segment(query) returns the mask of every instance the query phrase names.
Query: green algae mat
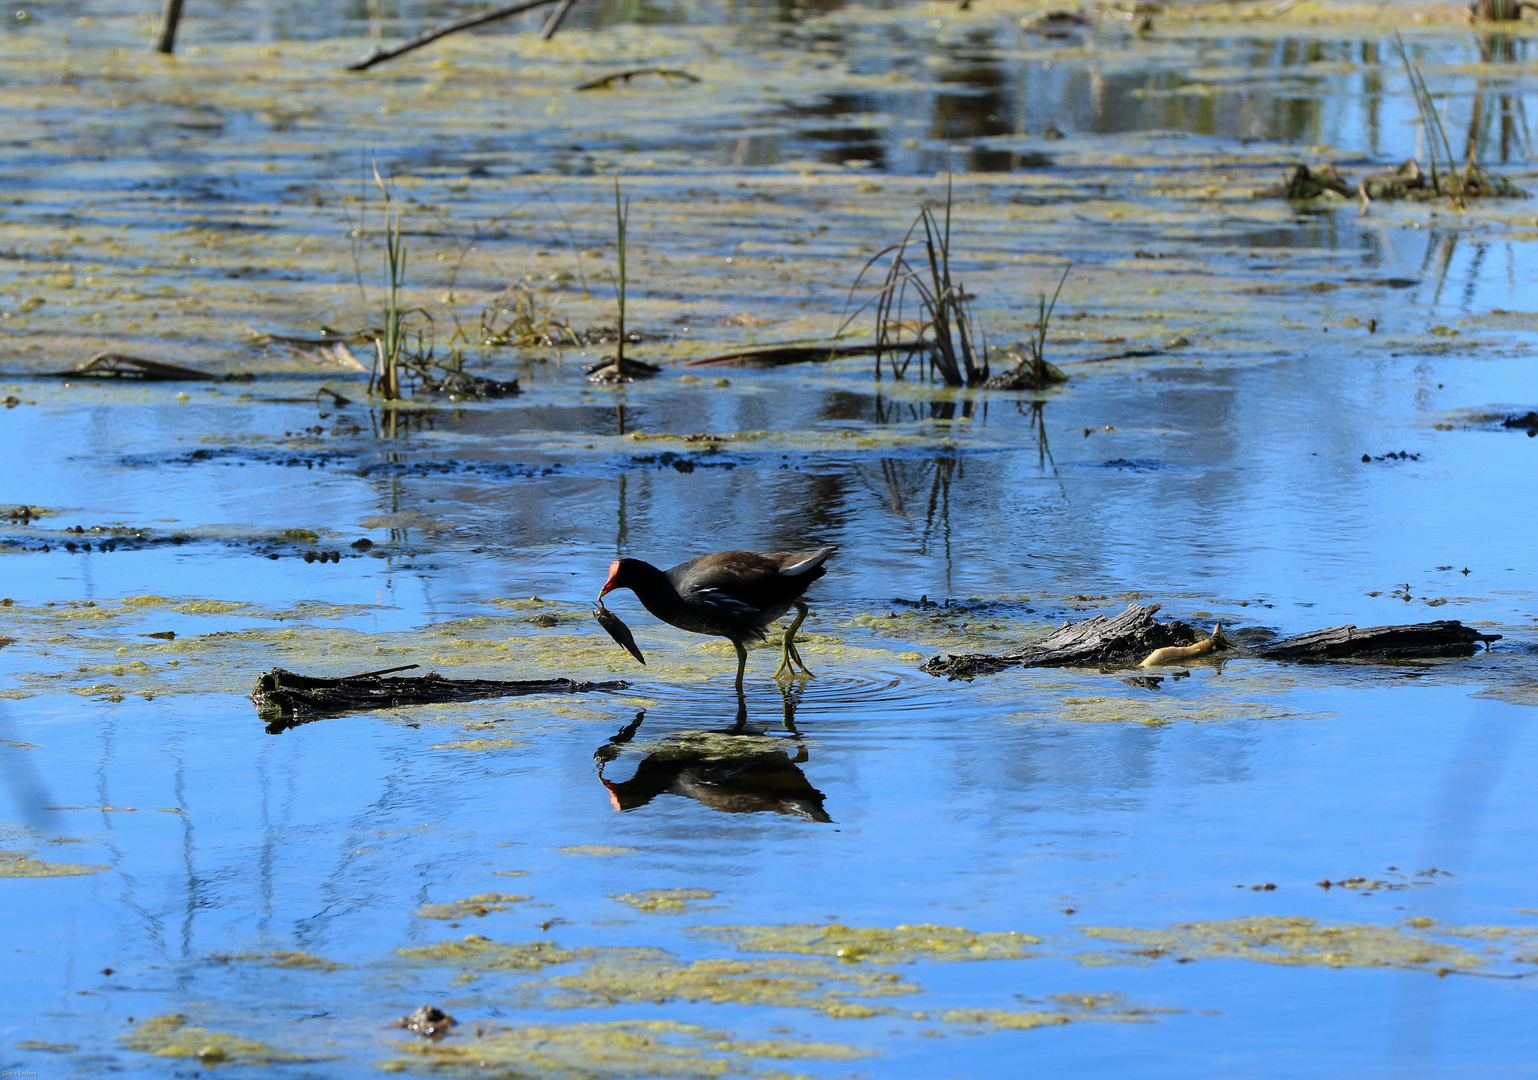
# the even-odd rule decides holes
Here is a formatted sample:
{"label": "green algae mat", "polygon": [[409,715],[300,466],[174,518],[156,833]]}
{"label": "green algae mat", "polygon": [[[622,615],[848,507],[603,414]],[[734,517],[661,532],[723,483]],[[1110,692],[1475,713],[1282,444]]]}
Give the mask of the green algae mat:
{"label": "green algae mat", "polygon": [[[8,1075],[362,1077],[972,1080],[1031,1074],[1176,1078],[1530,1075],[1538,952],[1538,869],[1530,793],[1538,770],[1538,579],[1535,575],[1538,215],[1529,118],[1538,104],[1534,18],[1471,24],[1464,6],[1255,3],[1050,8],[1021,3],[575,6],[549,42],[538,10],[352,74],[345,65],[471,7],[187,6],[174,57],[151,53],[149,9],[109,1],[7,10],[0,42],[0,810],[0,1065]],[[592,600],[619,556],[668,566],[715,549],[801,550],[836,545],[795,645],[816,677],[773,682],[779,635],[751,650],[741,695],[730,643],[674,630],[615,593],[645,667],[594,623]],[[923,207],[948,230],[949,286],[997,380],[947,386],[927,357],[860,354],[876,329],[875,279]],[[937,654],[1003,652],[1136,602],[1245,646],[1167,666],[1013,669],[956,681],[923,672]],[[526,697],[397,706],[271,725],[248,695],[273,668],[334,680],[375,672],[545,685]],[[1252,647],[1323,627],[1451,621],[1500,638],[1470,657],[1384,663],[1278,663]],[[385,401],[367,371],[390,312],[378,167],[399,201],[403,348],[435,376],[460,370],[519,388],[495,399],[418,384]],[[615,179],[630,208],[625,240],[625,353],[660,370],[625,384],[588,381],[618,345]],[[922,317],[917,281],[886,329],[906,342]],[[768,349],[786,363],[689,361]],[[1032,357],[1067,377],[1032,382]]]}

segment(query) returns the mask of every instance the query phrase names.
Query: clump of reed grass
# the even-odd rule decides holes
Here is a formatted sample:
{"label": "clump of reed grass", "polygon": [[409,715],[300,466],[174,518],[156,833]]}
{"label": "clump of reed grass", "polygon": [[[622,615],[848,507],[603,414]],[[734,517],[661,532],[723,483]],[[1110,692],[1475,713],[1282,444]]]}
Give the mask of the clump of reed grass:
{"label": "clump of reed grass", "polygon": [[475,335],[475,343],[483,347],[513,347],[531,345],[580,344],[576,334],[567,323],[556,317],[554,303],[541,300],[527,281],[517,281],[510,285],[481,311],[478,328],[468,333],[459,330],[455,337]]}
{"label": "clump of reed grass", "polygon": [[1033,325],[1033,337],[1028,341],[1030,370],[1038,385],[1045,386],[1052,382],[1060,382],[1066,379],[1062,372],[1045,359],[1046,339],[1052,316],[1071,267],[1071,263],[1065,266],[1049,303],[1044,293],[1038,293],[1038,314]]}
{"label": "clump of reed grass", "polygon": [[[883,354],[889,356],[889,367],[896,379],[903,377],[914,355],[921,353],[948,386],[976,385],[989,377],[987,342],[980,340],[970,306],[973,298],[953,276],[951,265],[952,191],[948,180],[943,220],[931,207],[923,206],[902,240],[875,254],[862,268],[850,290],[851,301],[867,274],[884,259],[889,259],[878,293],[847,318],[839,330],[840,336],[867,307],[875,306],[876,373],[879,378]],[[907,317],[916,303],[916,318]],[[918,255],[910,255],[911,248],[918,248]]]}
{"label": "clump of reed grass", "polygon": [[1065,266],[1050,301],[1043,292],[1037,294],[1038,309],[1035,319],[1030,325],[1030,337],[1006,351],[1016,359],[1016,367],[989,377],[983,385],[992,389],[1021,390],[1038,390],[1067,381],[1069,376],[1055,365],[1046,360],[1046,341],[1053,314],[1071,267]]}
{"label": "clump of reed grass", "polygon": [[627,252],[626,246],[630,200],[621,196],[620,182],[617,174],[614,178],[614,197],[617,259],[615,280],[617,304],[616,352],[611,362],[600,365],[589,372],[590,379],[596,382],[626,382],[656,373],[659,369],[653,365],[627,359],[625,355],[626,333]]}
{"label": "clump of reed grass", "polygon": [[[401,205],[393,181],[386,182],[375,161],[372,167],[373,179],[383,199],[383,273],[380,302],[381,326],[368,333],[375,347],[375,361],[371,370],[368,391],[372,395],[376,391],[387,400],[402,398],[404,380],[412,374],[422,378],[434,363],[433,317],[426,309],[404,307],[403,296],[407,279],[408,249],[404,239]],[[362,220],[351,230],[352,252],[360,292],[367,303],[367,290],[363,283],[362,257],[365,240]],[[425,321],[425,326],[408,327],[408,321],[414,315]]]}
{"label": "clump of reed grass", "polygon": [[1417,66],[1410,58],[1400,33],[1396,30],[1395,34],[1397,47],[1414,95],[1426,137],[1426,147],[1433,191],[1441,193],[1445,189],[1439,175],[1437,159],[1438,143],[1445,154],[1448,168],[1452,181],[1448,194],[1459,209],[1464,208],[1465,182],[1459,177],[1457,165],[1452,153],[1451,146],[1422,74]]}

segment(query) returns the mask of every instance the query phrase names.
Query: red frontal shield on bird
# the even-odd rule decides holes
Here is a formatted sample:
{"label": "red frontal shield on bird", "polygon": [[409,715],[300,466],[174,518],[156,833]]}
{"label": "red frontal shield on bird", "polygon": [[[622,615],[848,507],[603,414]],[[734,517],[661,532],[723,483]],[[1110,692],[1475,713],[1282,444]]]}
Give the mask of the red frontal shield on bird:
{"label": "red frontal shield on bird", "polygon": [[617,587],[617,581],[620,570],[620,560],[615,560],[610,563],[609,575],[608,579],[600,591],[599,596],[600,598]]}

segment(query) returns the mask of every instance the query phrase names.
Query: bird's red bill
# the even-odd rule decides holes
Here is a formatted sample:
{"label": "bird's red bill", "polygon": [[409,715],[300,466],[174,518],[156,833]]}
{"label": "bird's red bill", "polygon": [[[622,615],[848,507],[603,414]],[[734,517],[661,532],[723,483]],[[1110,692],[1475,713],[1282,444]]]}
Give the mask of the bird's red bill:
{"label": "bird's red bill", "polygon": [[619,573],[620,564],[619,559],[611,562],[608,580],[602,588],[599,594],[600,598],[617,587],[617,580]]}

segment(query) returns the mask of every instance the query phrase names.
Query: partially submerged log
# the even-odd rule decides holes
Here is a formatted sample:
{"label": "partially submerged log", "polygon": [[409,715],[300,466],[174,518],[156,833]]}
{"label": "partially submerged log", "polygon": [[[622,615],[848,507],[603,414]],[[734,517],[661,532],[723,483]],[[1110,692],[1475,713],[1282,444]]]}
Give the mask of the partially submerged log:
{"label": "partially submerged log", "polygon": [[385,671],[340,678],[311,677],[276,668],[261,675],[250,697],[273,733],[322,716],[397,706],[475,701],[538,694],[566,694],[625,689],[630,685],[625,681],[582,682],[566,679],[508,681],[475,679],[455,681],[434,673],[419,677],[382,677]]}
{"label": "partially submerged log", "polygon": [[[931,675],[967,678],[1012,667],[1079,666],[1130,666],[1142,663],[1156,650],[1196,644],[1197,633],[1178,619],[1163,624],[1154,619],[1161,605],[1131,605],[1115,618],[1099,615],[1078,622],[1064,623],[1043,641],[998,654],[956,654],[933,656],[921,668]],[[1353,625],[1328,628],[1242,650],[1265,659],[1298,661],[1361,660],[1373,662],[1471,656],[1480,644],[1500,640],[1503,635],[1482,633],[1453,620],[1427,623],[1359,628]]]}
{"label": "partially submerged log", "polygon": [[931,657],[921,669],[932,675],[964,678],[1014,667],[1137,664],[1155,650],[1171,646],[1187,646],[1195,643],[1198,634],[1189,625],[1178,621],[1160,623],[1154,617],[1161,605],[1156,603],[1148,605],[1129,604],[1125,611],[1114,617],[1099,615],[1077,622],[1064,623],[1043,641],[998,654],[954,654]]}
{"label": "partially submerged log", "polygon": [[97,354],[87,361],[68,371],[49,373],[56,378],[116,378],[149,381],[219,381],[222,376],[163,362],[104,351]]}
{"label": "partially submerged log", "polygon": [[1468,656],[1474,654],[1479,645],[1502,639],[1500,634],[1484,634],[1453,620],[1424,623],[1361,628],[1351,625],[1323,629],[1258,646],[1253,650],[1257,655],[1269,659],[1304,661],[1346,659],[1373,660],[1394,660]]}
{"label": "partially submerged log", "polygon": [[923,347],[922,343],[887,344],[879,346],[873,343],[846,345],[804,345],[793,342],[749,347],[727,353],[691,359],[682,363],[681,367],[701,367],[750,362],[779,366],[810,362],[822,362],[845,357],[869,355],[879,352],[913,352]]}

